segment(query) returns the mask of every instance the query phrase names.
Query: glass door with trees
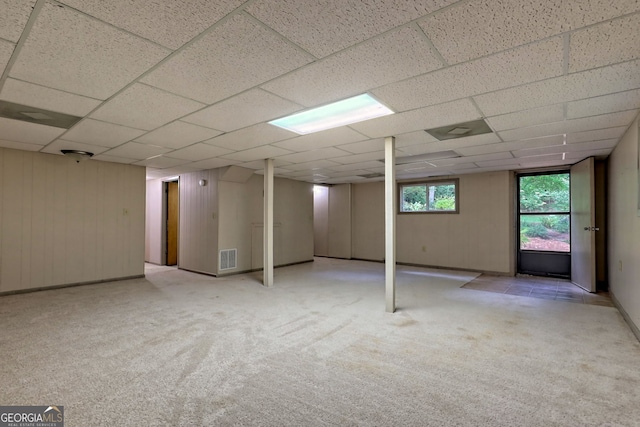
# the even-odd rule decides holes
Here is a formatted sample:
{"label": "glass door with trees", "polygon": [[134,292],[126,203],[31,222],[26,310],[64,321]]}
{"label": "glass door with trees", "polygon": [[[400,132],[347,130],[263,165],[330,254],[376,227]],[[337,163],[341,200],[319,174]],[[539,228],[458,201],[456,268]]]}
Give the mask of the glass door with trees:
{"label": "glass door with trees", "polygon": [[570,203],[570,174],[566,171],[547,173],[523,174],[518,176],[518,191],[519,197],[518,222],[519,226],[518,241],[518,272],[537,275],[564,277],[568,278],[571,274]]}

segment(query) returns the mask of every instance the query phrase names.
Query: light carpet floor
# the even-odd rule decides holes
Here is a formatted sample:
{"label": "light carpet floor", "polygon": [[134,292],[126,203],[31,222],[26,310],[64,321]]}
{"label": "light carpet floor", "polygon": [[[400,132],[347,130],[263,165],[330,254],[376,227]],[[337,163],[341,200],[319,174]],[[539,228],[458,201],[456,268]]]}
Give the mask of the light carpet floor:
{"label": "light carpet floor", "polygon": [[399,309],[394,315],[384,312],[384,264],[317,258],[316,262],[275,269],[275,288],[262,288],[259,273],[217,279],[180,270],[149,266],[146,279],[133,280],[0,297],[0,405],[65,405],[66,426],[225,426],[230,425],[311,426],[640,426],[640,345],[615,308],[460,289],[477,274],[398,266],[397,297]]}

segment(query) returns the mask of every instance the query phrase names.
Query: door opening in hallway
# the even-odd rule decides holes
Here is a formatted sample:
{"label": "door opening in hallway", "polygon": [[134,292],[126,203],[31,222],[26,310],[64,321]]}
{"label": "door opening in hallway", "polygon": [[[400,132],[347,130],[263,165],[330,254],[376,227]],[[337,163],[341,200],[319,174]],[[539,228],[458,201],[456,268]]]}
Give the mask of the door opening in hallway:
{"label": "door opening in hallway", "polygon": [[165,182],[167,196],[166,201],[166,265],[170,266],[177,265],[178,263],[179,217],[179,185],[178,181]]}

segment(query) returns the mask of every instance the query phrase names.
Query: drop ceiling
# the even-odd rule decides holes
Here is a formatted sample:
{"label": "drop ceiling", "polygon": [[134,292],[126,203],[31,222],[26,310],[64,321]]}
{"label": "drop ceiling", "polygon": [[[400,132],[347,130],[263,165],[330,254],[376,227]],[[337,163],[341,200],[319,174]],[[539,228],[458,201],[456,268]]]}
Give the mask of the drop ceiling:
{"label": "drop ceiling", "polygon": [[[61,148],[95,152],[93,160],[146,166],[148,178],[160,178],[203,169],[235,165],[261,172],[264,157],[275,158],[276,176],[321,183],[364,182],[382,179],[383,138],[396,136],[396,155],[402,159],[398,179],[570,165],[589,156],[606,157],[640,112],[640,1],[510,0],[427,0],[371,2],[344,0],[218,0],[156,0],[148,3],[125,0],[0,0],[0,101],[81,118],[68,129],[0,117],[0,147],[60,155]],[[396,114],[305,136],[269,126],[268,120],[366,92],[395,110]],[[424,130],[442,127],[484,119],[493,132],[440,141]],[[450,152],[448,158],[435,159],[441,152]]]}

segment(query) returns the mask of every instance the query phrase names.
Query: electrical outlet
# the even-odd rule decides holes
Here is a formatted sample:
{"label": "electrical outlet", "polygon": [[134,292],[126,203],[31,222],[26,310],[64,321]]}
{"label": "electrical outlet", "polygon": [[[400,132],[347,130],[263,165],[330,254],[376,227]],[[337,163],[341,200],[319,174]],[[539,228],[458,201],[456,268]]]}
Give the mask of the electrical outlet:
{"label": "electrical outlet", "polygon": [[619,271],[622,271],[622,260],[619,260]]}
{"label": "electrical outlet", "polygon": [[426,247],[424,244],[422,247],[422,252],[426,252]]}

